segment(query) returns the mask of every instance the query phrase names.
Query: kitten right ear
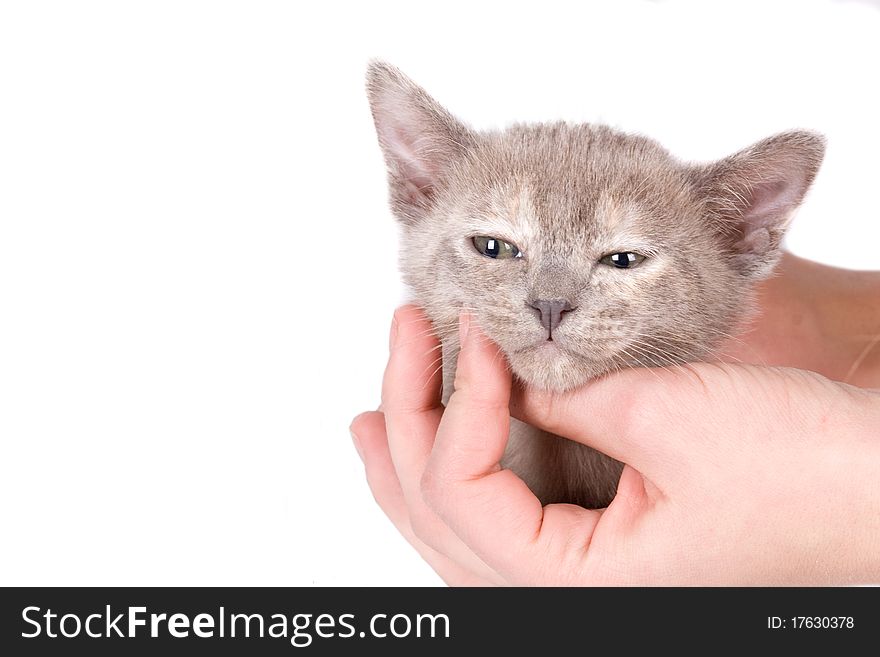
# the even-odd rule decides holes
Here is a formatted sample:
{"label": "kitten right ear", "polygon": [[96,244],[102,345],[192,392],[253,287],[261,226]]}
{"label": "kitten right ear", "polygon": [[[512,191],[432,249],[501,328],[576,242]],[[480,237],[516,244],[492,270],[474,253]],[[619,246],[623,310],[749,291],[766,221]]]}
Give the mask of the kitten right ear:
{"label": "kitten right ear", "polygon": [[400,219],[415,220],[422,216],[431,203],[449,170],[473,141],[472,133],[425,92],[394,67],[383,62],[373,61],[367,70],[367,92],[379,140],[388,168],[392,207]]}
{"label": "kitten right ear", "polygon": [[816,175],[824,155],[825,141],[821,135],[806,131],[791,131],[770,137],[707,167],[697,168],[697,179],[711,215],[718,223],[722,240],[732,256],[732,261],[743,276],[754,279],[767,277],[781,255],[780,244],[790,221]]}

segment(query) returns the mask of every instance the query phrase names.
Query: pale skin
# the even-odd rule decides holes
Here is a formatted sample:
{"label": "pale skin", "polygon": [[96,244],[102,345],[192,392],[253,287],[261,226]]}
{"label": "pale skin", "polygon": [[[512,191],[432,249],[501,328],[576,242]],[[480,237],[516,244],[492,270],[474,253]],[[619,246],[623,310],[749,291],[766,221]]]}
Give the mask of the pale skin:
{"label": "pale skin", "polygon": [[[631,370],[600,378],[573,392],[555,394],[524,390],[513,384],[502,355],[466,314],[461,319],[462,344],[454,392],[444,409],[440,401],[440,374],[433,369],[436,342],[427,319],[412,305],[397,310],[392,327],[390,356],[383,383],[381,410],[358,415],[351,427],[374,497],[397,528],[446,582],[453,585],[810,585],[880,582],[880,356],[880,274],[827,268],[786,254],[775,276],[759,289],[760,319],[723,349],[727,363],[697,363],[680,368]],[[626,463],[616,496],[607,509],[590,510],[570,505],[541,505],[519,478],[500,467],[510,415],[604,452]]]}

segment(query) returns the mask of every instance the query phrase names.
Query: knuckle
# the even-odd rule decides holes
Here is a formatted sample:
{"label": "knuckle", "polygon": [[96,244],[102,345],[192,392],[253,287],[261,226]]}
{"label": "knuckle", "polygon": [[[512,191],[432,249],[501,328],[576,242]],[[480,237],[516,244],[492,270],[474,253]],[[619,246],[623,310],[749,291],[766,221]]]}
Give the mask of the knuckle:
{"label": "knuckle", "polygon": [[551,391],[537,391],[532,393],[532,407],[530,411],[533,421],[541,427],[552,432],[559,429],[560,425],[560,418],[565,416],[565,403],[562,396],[558,393]]}
{"label": "knuckle", "polygon": [[444,487],[441,478],[437,472],[436,467],[429,466],[422,475],[420,482],[420,490],[423,500],[429,508],[436,509],[442,499],[442,491]]}
{"label": "knuckle", "polygon": [[424,543],[429,545],[432,543],[435,533],[435,524],[432,518],[428,517],[427,514],[419,512],[410,512],[410,526],[414,536]]}
{"label": "knuckle", "polygon": [[636,385],[622,387],[617,393],[614,402],[614,411],[617,416],[622,439],[636,439],[646,433],[655,432],[663,429],[663,424],[666,389],[663,381],[653,376],[646,376]]}
{"label": "knuckle", "polygon": [[648,405],[638,403],[633,396],[622,402],[618,409],[620,416],[619,424],[621,433],[620,438],[627,440],[636,440],[641,436],[663,430],[662,416],[656,412],[656,409]]}

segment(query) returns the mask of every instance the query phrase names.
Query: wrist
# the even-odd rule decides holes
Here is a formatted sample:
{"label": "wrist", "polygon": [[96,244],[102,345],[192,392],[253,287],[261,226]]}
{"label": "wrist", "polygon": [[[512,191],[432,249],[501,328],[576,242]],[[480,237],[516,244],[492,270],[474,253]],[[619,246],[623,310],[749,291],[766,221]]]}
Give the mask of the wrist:
{"label": "wrist", "polygon": [[880,477],[880,392],[860,390],[858,395],[861,413],[856,414],[851,432],[843,432],[848,439],[840,448],[848,453],[841,461],[850,471],[842,470],[840,480],[848,483],[839,491],[843,523],[838,527],[845,542],[848,534],[853,540],[848,542],[848,552],[844,560],[850,568],[841,574],[844,582],[854,584],[880,584]]}

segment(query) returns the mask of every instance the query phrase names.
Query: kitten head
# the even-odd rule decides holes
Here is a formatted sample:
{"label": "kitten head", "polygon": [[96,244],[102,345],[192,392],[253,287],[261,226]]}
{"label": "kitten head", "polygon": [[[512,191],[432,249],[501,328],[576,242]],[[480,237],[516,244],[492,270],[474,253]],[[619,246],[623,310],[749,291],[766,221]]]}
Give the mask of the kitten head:
{"label": "kitten head", "polygon": [[392,66],[374,62],[368,72],[368,93],[379,140],[387,162],[392,209],[402,225],[401,268],[445,343],[455,345],[458,311],[467,308],[484,332],[503,349],[515,374],[531,386],[560,390],[578,386],[595,376],[618,367],[668,364],[701,359],[722,341],[749,308],[751,285],[770,274],[779,257],[782,236],[820,166],[824,151],[823,137],[801,130],[773,136],[716,163],[696,166],[678,161],[653,140],[596,125],[561,123],[513,126],[501,132],[473,132]]}

